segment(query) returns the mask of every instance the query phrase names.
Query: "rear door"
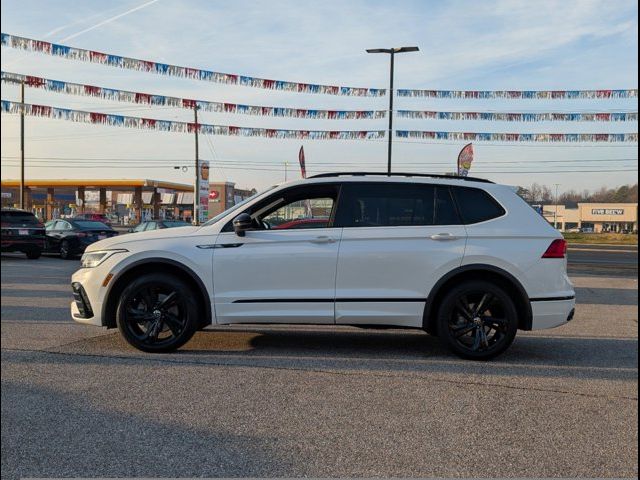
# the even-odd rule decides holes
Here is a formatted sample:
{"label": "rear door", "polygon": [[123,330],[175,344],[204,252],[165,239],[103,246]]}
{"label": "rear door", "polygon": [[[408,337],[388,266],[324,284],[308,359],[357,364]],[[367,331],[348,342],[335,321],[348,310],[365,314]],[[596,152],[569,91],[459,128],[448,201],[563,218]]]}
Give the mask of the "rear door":
{"label": "rear door", "polygon": [[426,299],[434,284],[447,272],[461,265],[466,241],[466,232],[461,223],[448,187],[427,184],[376,182],[353,182],[344,184],[335,224],[343,227],[338,262],[336,285],[336,324],[387,324],[420,327]]}
{"label": "rear door", "polygon": [[62,220],[56,220],[47,223],[45,228],[46,234],[46,250],[56,252],[58,251],[65,225],[68,225],[68,223]]}

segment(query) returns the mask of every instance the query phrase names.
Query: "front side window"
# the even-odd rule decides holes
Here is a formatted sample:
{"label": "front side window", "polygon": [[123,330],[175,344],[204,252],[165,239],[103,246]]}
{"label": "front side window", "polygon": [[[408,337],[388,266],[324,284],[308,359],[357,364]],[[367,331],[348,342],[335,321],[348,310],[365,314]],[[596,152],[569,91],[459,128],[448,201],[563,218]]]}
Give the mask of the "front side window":
{"label": "front side window", "polygon": [[396,183],[354,183],[345,185],[340,207],[337,214],[337,225],[345,227],[379,227],[402,226],[456,225],[461,224],[447,186],[443,187],[425,184]]}
{"label": "front side window", "polygon": [[[332,226],[332,216],[337,201],[339,186],[332,184],[318,184],[293,187],[276,193],[253,205],[246,212],[252,217],[255,230],[283,230],[325,228]],[[229,222],[222,231],[233,231],[232,222]]]}

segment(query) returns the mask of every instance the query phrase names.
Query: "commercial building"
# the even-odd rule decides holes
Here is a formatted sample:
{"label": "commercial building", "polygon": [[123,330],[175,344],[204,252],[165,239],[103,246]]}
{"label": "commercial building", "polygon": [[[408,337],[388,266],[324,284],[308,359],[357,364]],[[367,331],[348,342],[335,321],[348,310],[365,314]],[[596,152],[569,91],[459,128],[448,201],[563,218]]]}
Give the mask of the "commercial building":
{"label": "commercial building", "polygon": [[[193,204],[193,185],[146,179],[123,180],[119,179],[103,179],[99,180],[67,179],[61,180],[43,179],[41,180],[26,180],[25,185],[25,208],[34,212],[41,220],[45,221],[62,216],[70,216],[78,213],[97,212],[111,214],[123,223],[136,223],[147,218],[176,218],[191,219]],[[2,180],[2,206],[19,207],[19,180]]]}
{"label": "commercial building", "polygon": [[615,233],[629,233],[638,231],[638,203],[578,203],[576,208],[569,208],[564,205],[543,205],[543,215],[547,221],[562,231],[575,230],[592,231],[596,233],[610,232]]}
{"label": "commercial building", "polygon": [[248,190],[244,189],[239,189],[235,187],[235,183],[231,182],[213,182],[209,184],[209,217],[215,216],[256,193],[255,189]]}
{"label": "commercial building", "polygon": [[[62,179],[25,180],[25,208],[34,212],[41,220],[45,221],[63,216],[71,216],[81,213],[96,212],[110,214],[116,223],[133,224],[149,219],[181,219],[191,222],[193,213],[194,189],[193,185],[146,179],[135,179],[127,180],[117,179],[86,180]],[[214,182],[209,185],[209,218],[218,214],[254,194],[257,190],[246,190],[235,188],[234,182]],[[19,207],[19,180],[2,180],[2,207]]]}

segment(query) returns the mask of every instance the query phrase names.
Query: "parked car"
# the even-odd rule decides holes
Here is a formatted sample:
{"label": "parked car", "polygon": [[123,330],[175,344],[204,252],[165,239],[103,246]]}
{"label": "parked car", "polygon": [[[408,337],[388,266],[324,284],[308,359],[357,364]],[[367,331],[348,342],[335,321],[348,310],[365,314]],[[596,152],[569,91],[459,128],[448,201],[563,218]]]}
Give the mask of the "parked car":
{"label": "parked car", "polygon": [[74,220],[86,220],[100,222],[111,227],[112,223],[111,218],[107,215],[103,213],[82,213],[73,217]]}
{"label": "parked car", "polygon": [[155,220],[151,221],[146,221],[139,224],[136,227],[129,229],[129,233],[134,233],[153,230],[187,226],[191,226],[192,224],[179,220]]}
{"label": "parked car", "polygon": [[75,218],[73,219],[59,219],[50,221],[45,224],[46,236],[46,241],[45,252],[59,254],[61,258],[66,259],[72,258],[84,252],[86,247],[97,241],[118,235],[118,233],[109,226],[97,221],[85,220]]}
{"label": "parked car", "polygon": [[[465,358],[488,359],[500,354],[513,342],[517,330],[545,329],[563,325],[574,317],[575,293],[567,274],[566,243],[561,234],[522,200],[511,188],[480,179],[422,175],[342,174],[321,175],[276,186],[237,205],[199,226],[146,232],[104,240],[91,245],[82,257],[81,268],[71,277],[75,299],[70,313],[77,322],[119,329],[128,343],[145,352],[166,352],[181,347],[200,328],[208,324],[291,323],[416,328],[438,336],[455,353]],[[271,228],[271,224],[306,210],[299,205],[309,205],[308,211],[330,208],[329,222],[324,228]]]}
{"label": "parked car", "polygon": [[33,213],[19,209],[1,208],[1,251],[6,252],[21,252],[26,254],[27,258],[32,259],[36,259],[40,257],[45,245],[45,233],[44,226]]}

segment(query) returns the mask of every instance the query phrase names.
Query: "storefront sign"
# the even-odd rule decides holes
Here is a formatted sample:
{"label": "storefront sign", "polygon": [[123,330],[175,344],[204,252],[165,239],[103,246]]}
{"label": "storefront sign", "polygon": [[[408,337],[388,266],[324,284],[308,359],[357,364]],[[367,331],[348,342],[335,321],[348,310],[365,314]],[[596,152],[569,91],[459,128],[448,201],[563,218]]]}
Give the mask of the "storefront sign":
{"label": "storefront sign", "polygon": [[624,215],[624,209],[592,209],[592,214],[595,215]]}
{"label": "storefront sign", "polygon": [[198,214],[200,223],[207,221],[208,217],[209,195],[209,162],[204,160],[200,160],[199,192],[199,203]]}

